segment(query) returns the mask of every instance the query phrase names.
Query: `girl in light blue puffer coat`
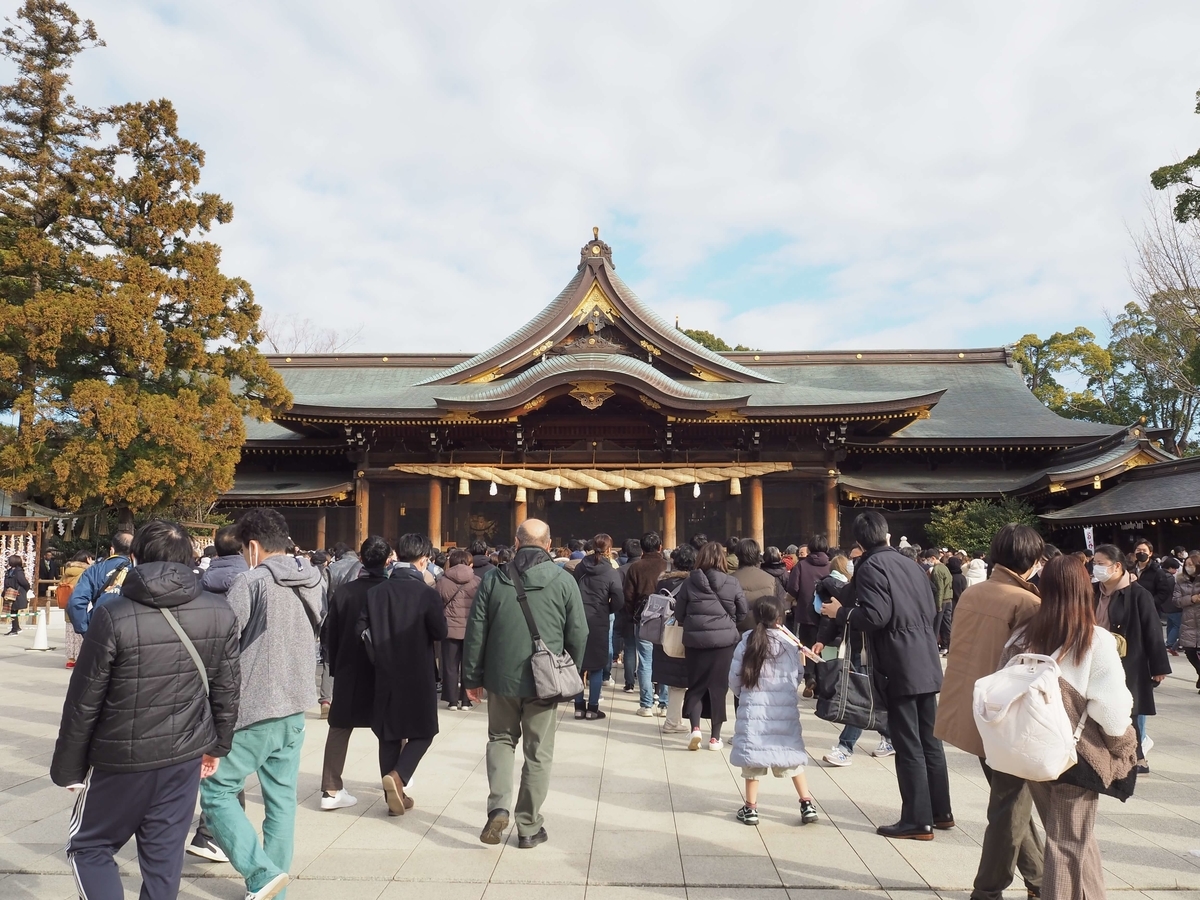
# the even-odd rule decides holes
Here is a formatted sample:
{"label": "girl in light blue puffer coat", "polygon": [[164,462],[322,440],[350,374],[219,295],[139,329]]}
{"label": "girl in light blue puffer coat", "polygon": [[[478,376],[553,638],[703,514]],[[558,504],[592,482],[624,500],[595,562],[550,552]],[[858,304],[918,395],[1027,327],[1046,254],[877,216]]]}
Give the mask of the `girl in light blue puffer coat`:
{"label": "girl in light blue puffer coat", "polygon": [[770,770],[776,778],[790,777],[800,798],[802,825],[817,821],[818,815],[803,769],[808,760],[803,740],[798,708],[797,692],[803,680],[800,643],[780,624],[778,607],[771,598],[762,598],[754,607],[756,627],[744,635],[736,648],[729,674],[730,689],[739,700],[730,762],[741,767],[745,785],[745,803],[736,815],[745,825],[758,825],[757,805],[758,781]]}

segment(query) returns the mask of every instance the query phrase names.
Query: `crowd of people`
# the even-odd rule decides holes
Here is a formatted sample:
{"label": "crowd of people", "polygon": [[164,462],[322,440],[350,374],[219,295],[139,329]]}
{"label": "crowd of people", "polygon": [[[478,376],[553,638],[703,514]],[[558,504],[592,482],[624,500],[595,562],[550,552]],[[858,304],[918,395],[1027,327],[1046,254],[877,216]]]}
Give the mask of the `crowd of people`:
{"label": "crowd of people", "polygon": [[[821,818],[804,771],[809,762],[799,709],[820,690],[821,661],[841,646],[888,713],[872,755],[894,758],[901,803],[897,821],[876,828],[888,838],[926,840],[955,825],[943,741],[977,757],[990,787],[987,826],[972,898],[998,900],[1018,870],[1031,897],[1092,898],[1104,890],[1093,826],[1097,799],[1109,784],[1035,783],[989,767],[972,708],[974,685],[1020,651],[1053,656],[1104,741],[1129,740],[1130,765],[1146,774],[1155,686],[1170,672],[1169,655],[1182,649],[1200,676],[1200,554],[1177,550],[1161,561],[1143,540],[1127,555],[1111,544],[1064,556],[1026,525],[1004,526],[985,555],[892,543],[885,517],[869,510],[852,522],[853,546],[835,548],[823,534],[782,550],[745,538],[717,542],[702,534],[668,551],[654,531],[616,545],[609,534],[555,548],[546,522],[525,520],[512,548],[476,543],[442,553],[420,533],[305,554],[295,548],[279,512],[256,508],[221,530],[200,560],[180,525],[160,520],[114,536],[105,559],[76,558],[63,574],[75,584],[66,610],[77,641],[66,648],[73,671],[50,776],[77,794],[67,851],[82,897],[121,897],[115,852],[136,834],[146,898],[176,895],[184,852],[234,865],[253,900],[277,897],[289,881],[306,711],[316,707],[328,722],[318,806],[329,811],[356,805],[342,778],[351,732],[368,727],[378,740],[380,785],[390,816],[413,808],[412,783],[439,731],[438,704],[455,713],[486,703],[488,795],[480,841],[498,844],[515,821],[519,849],[531,849],[549,839],[541,809],[549,789],[559,702],[573,703],[575,720],[601,721],[603,690],[620,667],[625,692],[638,695],[637,717],[656,719],[689,750],[722,751],[727,737],[745,783],[736,818],[750,827],[758,823],[758,782],[769,774],[793,780],[803,826]],[[545,661],[578,670],[584,689],[569,697],[545,688]],[[847,767],[864,729],[847,723],[823,762]],[[244,783],[258,777],[265,813],[261,839],[245,814]],[[518,742],[526,760],[517,783],[513,771]],[[196,834],[187,839],[198,795],[201,813]],[[736,726],[725,733],[731,693]],[[1032,821],[1035,806],[1044,826],[1045,841]]]}

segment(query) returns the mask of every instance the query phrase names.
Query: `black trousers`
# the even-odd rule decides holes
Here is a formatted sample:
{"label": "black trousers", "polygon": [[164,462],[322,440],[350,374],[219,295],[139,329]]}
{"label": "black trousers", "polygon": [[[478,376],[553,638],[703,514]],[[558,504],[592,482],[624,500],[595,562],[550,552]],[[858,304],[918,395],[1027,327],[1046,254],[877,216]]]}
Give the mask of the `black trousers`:
{"label": "black trousers", "polygon": [[441,669],[442,677],[442,700],[447,703],[456,704],[467,698],[460,692],[463,658],[463,639],[445,639],[440,642]]}
{"label": "black trousers", "polygon": [[[797,637],[804,645],[811,648],[818,638],[819,626],[802,623],[796,626]],[[804,679],[807,686],[815,683],[816,675],[816,663],[806,657],[803,661],[804,667]]]}
{"label": "black trousers", "polygon": [[906,824],[931,826],[935,818],[943,818],[952,815],[947,768],[942,742],[933,735],[937,709],[937,694],[931,693],[888,698],[888,719],[892,745],[896,752],[895,764],[902,805],[900,821]]}
{"label": "black trousers", "polygon": [[70,822],[67,856],[75,876],[79,895],[90,900],[123,900],[124,892],[114,854],[136,835],[138,860],[142,879],[141,900],[174,900],[178,894],[186,840],[197,798],[200,776],[200,759],[144,772],[132,773],[111,773],[92,770],[87,777],[84,788],[78,793]]}
{"label": "black trousers", "polygon": [[685,659],[688,677],[688,686],[683,705],[683,714],[690,722],[693,729],[698,729],[706,698],[711,706],[711,736],[720,737],[722,726],[726,719],[726,707],[729,673],[736,645],[712,649],[687,648]]}
{"label": "black trousers", "polygon": [[432,738],[401,740],[379,740],[379,760],[381,777],[395,771],[400,778],[403,785],[409,784],[421,760],[433,742]]}

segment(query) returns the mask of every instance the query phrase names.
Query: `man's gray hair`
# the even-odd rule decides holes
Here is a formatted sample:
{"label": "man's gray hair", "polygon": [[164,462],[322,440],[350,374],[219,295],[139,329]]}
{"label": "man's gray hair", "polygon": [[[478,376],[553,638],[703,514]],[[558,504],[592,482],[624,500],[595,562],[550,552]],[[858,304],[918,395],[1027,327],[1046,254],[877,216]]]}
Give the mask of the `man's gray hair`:
{"label": "man's gray hair", "polygon": [[516,534],[518,547],[533,546],[544,548],[550,544],[550,527],[545,521],[531,518],[524,521],[518,528]]}

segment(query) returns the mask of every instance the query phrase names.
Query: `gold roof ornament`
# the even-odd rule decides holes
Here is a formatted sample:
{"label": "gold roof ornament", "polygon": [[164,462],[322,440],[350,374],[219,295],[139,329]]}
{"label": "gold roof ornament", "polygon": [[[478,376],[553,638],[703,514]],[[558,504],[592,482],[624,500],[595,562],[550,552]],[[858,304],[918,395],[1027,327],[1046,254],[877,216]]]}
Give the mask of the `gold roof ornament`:
{"label": "gold roof ornament", "polygon": [[600,408],[606,400],[615,395],[615,392],[611,390],[611,383],[600,381],[581,381],[572,383],[572,390],[568,393],[580,402],[584,408],[593,411]]}

